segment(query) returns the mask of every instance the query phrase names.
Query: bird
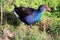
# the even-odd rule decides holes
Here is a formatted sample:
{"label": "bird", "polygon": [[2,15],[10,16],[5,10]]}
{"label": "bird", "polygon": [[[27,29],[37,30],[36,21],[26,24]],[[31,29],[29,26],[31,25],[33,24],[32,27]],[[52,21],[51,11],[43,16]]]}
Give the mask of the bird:
{"label": "bird", "polygon": [[28,25],[34,24],[41,20],[42,15],[44,11],[49,11],[50,13],[51,9],[46,5],[40,5],[37,9],[26,7],[21,6],[17,7],[18,6],[14,5],[15,9],[14,7],[14,13],[16,16],[17,17],[24,23]]}

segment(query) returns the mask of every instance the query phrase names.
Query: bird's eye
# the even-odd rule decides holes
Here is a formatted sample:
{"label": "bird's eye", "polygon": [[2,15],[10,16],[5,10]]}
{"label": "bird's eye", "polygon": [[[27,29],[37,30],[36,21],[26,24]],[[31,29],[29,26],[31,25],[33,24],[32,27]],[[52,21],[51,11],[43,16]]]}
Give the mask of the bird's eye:
{"label": "bird's eye", "polygon": [[44,7],[47,8],[47,6]]}
{"label": "bird's eye", "polygon": [[45,6],[45,8],[48,8],[48,6]]}

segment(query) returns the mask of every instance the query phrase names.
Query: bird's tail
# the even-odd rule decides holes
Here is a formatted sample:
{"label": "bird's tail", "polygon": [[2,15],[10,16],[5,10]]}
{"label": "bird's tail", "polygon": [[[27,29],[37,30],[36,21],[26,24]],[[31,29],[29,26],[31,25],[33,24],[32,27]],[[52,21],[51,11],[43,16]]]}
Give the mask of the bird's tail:
{"label": "bird's tail", "polygon": [[16,4],[14,4],[14,8],[17,8]]}
{"label": "bird's tail", "polygon": [[14,4],[14,13],[16,17],[19,17],[17,13],[16,12],[16,11],[18,7],[17,8],[16,4]]}

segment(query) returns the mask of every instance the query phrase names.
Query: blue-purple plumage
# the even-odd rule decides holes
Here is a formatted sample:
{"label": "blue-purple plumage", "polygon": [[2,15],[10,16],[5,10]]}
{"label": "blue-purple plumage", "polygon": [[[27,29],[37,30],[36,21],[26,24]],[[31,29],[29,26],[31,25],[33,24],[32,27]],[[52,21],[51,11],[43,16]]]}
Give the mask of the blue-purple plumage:
{"label": "blue-purple plumage", "polygon": [[37,10],[32,8],[20,7],[16,7],[16,4],[14,10],[16,12],[15,16],[17,14],[22,22],[23,22],[28,25],[30,25],[37,22],[41,19],[42,13],[46,10],[46,6],[44,5],[39,6],[39,8]]}

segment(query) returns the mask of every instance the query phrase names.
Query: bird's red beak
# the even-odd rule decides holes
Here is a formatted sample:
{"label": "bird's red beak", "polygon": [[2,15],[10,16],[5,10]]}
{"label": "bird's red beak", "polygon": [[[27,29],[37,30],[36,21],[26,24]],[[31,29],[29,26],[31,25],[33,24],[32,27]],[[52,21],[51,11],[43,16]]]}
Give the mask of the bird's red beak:
{"label": "bird's red beak", "polygon": [[46,5],[46,10],[49,11],[51,11],[51,9],[47,6]]}

